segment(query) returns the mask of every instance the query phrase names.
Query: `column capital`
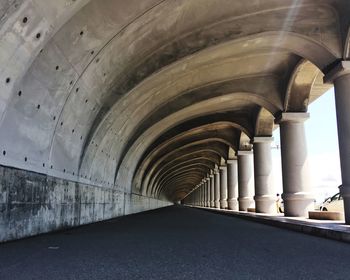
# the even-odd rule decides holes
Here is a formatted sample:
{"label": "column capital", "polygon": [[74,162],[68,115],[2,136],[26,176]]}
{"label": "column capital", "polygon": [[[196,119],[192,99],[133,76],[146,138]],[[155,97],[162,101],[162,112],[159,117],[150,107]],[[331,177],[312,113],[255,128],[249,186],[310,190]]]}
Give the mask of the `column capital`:
{"label": "column capital", "polygon": [[254,153],[253,152],[252,150],[249,151],[245,150],[241,150],[237,152],[237,155],[240,156],[250,155]]}
{"label": "column capital", "polygon": [[214,175],[219,174],[219,168],[218,168],[214,170]]}
{"label": "column capital", "polygon": [[272,137],[254,137],[252,142],[254,143],[252,144],[261,143],[270,143],[274,141],[274,138]]}
{"label": "column capital", "polygon": [[281,124],[279,123],[290,122],[300,123],[304,122],[310,118],[310,114],[309,113],[299,112],[285,112],[281,114],[280,118],[276,119],[276,123]]}
{"label": "column capital", "polygon": [[226,170],[227,168],[227,166],[226,165],[223,165],[219,166],[219,169],[222,170]]}
{"label": "column capital", "polygon": [[210,179],[210,176],[209,176],[205,178],[205,179],[207,183]]}
{"label": "column capital", "polygon": [[340,77],[344,75],[349,75],[350,73],[350,61],[340,61],[325,75],[324,79],[324,83],[334,83],[335,80]]}
{"label": "column capital", "polygon": [[237,159],[229,159],[225,162],[227,162],[227,164],[232,164],[237,162]]}

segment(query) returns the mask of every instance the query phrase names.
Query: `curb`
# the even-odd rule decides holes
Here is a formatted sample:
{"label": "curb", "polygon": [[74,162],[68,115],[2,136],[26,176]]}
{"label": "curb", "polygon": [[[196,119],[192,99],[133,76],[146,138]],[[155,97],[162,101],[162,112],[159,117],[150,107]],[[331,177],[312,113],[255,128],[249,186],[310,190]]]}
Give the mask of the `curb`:
{"label": "curb", "polygon": [[238,212],[225,210],[219,210],[210,208],[194,207],[198,209],[223,215],[236,217],[242,219],[260,223],[267,225],[281,228],[293,231],[315,236],[334,240],[347,243],[350,243],[350,229],[336,229],[330,228],[329,224],[328,226],[324,224],[312,224],[312,222],[292,220],[288,220],[281,216],[282,219],[278,219],[280,217],[261,216],[254,214],[242,212]]}

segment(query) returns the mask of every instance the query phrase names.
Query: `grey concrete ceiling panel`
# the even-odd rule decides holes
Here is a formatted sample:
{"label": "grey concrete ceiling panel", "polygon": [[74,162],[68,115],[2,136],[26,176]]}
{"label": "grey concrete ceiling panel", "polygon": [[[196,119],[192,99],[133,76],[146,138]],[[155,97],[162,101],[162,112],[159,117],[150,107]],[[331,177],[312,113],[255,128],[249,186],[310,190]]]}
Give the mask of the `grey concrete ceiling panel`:
{"label": "grey concrete ceiling panel", "polygon": [[[167,170],[159,167],[163,155],[179,148],[171,142],[177,139],[183,146],[216,136],[226,142],[226,158],[230,149],[234,150],[248,142],[250,137],[272,134],[274,118],[284,111],[307,111],[307,106],[329,88],[322,83],[323,74],[340,59],[349,58],[349,0],[305,0],[301,1],[285,0],[246,1],[242,0],[142,0],[58,0],[52,1],[36,0],[20,1],[0,0],[0,164],[52,175],[61,178],[102,186],[113,186],[120,189],[146,191],[149,183],[157,184],[179,163],[176,159]],[[176,179],[156,190],[163,199],[177,199],[192,189],[204,170],[203,166],[176,188]],[[228,121],[237,125],[231,134],[221,127],[205,132],[199,130],[180,139],[185,130],[197,129],[204,125],[203,119],[207,119],[207,124],[218,122],[223,115],[232,117]],[[185,160],[184,154],[178,153],[176,158]]]}

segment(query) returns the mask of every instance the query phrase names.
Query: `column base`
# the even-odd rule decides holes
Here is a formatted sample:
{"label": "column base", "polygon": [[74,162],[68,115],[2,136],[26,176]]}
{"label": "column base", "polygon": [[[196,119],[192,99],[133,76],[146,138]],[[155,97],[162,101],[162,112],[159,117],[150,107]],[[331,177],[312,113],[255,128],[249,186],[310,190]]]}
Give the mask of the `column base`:
{"label": "column base", "polygon": [[220,202],[218,201],[213,202],[215,203],[214,207],[219,209],[220,207]]}
{"label": "column base", "polygon": [[238,198],[239,206],[239,211],[247,211],[248,208],[250,208],[254,207],[254,201],[252,197],[245,197],[241,198]]}
{"label": "column base", "polygon": [[210,203],[210,207],[213,208],[215,207],[215,205],[214,201],[211,201]]}
{"label": "column base", "polygon": [[228,209],[231,210],[237,211],[239,210],[239,206],[238,201],[237,199],[230,199],[226,202],[228,202]]}
{"label": "column base", "polygon": [[221,200],[220,203],[220,208],[223,209],[227,209],[228,207],[227,200]]}
{"label": "column base", "polygon": [[345,223],[348,224],[350,224],[350,186],[345,186],[343,185],[339,187],[340,193],[343,198],[344,208]]}
{"label": "column base", "polygon": [[282,193],[282,198],[284,202],[284,215],[290,217],[308,217],[308,212],[311,211],[315,210],[314,203],[314,199],[311,195],[310,193]]}
{"label": "column base", "polygon": [[260,196],[258,195],[254,197],[255,203],[256,213],[276,214],[277,212],[277,206],[276,202],[277,198],[275,196],[269,195],[262,195]]}

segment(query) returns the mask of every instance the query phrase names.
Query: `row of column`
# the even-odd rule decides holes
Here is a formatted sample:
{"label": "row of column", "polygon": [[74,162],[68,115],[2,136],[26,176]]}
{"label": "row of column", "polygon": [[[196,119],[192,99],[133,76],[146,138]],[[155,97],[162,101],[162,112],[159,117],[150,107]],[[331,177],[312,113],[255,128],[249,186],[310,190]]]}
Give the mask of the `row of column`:
{"label": "row of column", "polygon": [[[310,186],[309,182],[306,141],[304,127],[304,121],[310,116],[306,113],[283,113],[279,121],[280,126],[283,188],[284,211],[286,216],[306,216],[308,211],[313,209],[313,198],[310,194]],[[202,202],[207,201],[207,205],[235,210],[246,210],[253,200],[251,193],[253,166],[250,153],[246,151],[238,151],[237,160],[228,160],[226,165],[208,176],[206,182],[211,190],[202,198]],[[324,79],[326,83],[333,83],[335,88],[335,97],[337,120],[342,182],[339,190],[344,202],[345,222],[350,225],[350,105],[350,61],[341,61],[330,70]],[[276,210],[274,203],[276,198],[271,180],[272,164],[270,146],[271,138],[254,138],[254,162],[255,194],[254,198],[257,212],[272,213]],[[202,191],[199,185],[199,190],[191,194],[190,203],[198,205],[197,193]]]}
{"label": "row of column", "polygon": [[[204,207],[211,207],[234,210],[245,211],[255,206],[255,211],[259,213],[276,213],[277,209],[276,204],[276,194],[273,183],[272,172],[272,162],[271,147],[272,137],[256,137],[253,141],[253,151],[237,151],[237,159],[231,159],[227,160],[226,164],[217,168],[202,181],[191,197],[192,204]],[[306,113],[283,113],[279,121],[281,133],[281,149],[283,181],[283,189],[284,211],[287,216],[307,216],[309,210],[313,210],[313,197],[311,196],[308,172],[307,152],[304,125],[304,121],[310,116]]]}

